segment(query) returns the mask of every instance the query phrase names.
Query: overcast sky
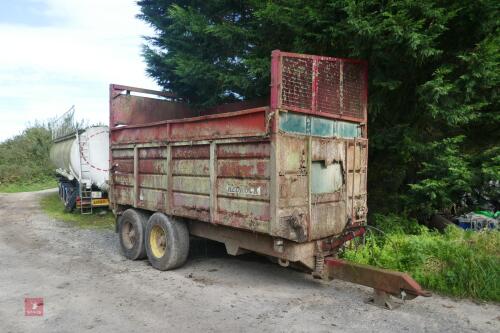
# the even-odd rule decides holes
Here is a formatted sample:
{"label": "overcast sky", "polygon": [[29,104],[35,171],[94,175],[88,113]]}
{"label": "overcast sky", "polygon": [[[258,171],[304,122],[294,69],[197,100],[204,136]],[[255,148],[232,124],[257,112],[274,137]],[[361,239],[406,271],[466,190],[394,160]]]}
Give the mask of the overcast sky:
{"label": "overcast sky", "polygon": [[142,36],[152,34],[152,29],[134,16],[140,11],[134,0],[0,0],[0,109],[0,142],[21,132],[27,124],[36,120],[45,120],[61,114],[72,106],[76,105],[76,116],[95,122],[108,123],[108,89],[110,82],[153,89],[159,88],[145,72],[145,64],[141,55]]}

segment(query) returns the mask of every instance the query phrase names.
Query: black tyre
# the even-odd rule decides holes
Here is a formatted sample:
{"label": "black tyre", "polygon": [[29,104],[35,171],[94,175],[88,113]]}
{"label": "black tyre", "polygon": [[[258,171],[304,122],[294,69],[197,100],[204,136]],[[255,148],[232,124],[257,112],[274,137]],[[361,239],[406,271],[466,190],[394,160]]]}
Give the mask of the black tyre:
{"label": "black tyre", "polygon": [[61,186],[61,198],[64,203],[66,203],[67,199],[68,185],[65,183],[64,182]]}
{"label": "black tyre", "polygon": [[162,213],[155,213],[149,219],[146,230],[146,250],[148,258],[152,266],[161,271],[174,269],[183,265],[187,259],[189,251],[189,232],[187,226],[183,221],[168,217]]}
{"label": "black tyre", "polygon": [[118,219],[118,231],[121,249],[125,257],[131,260],[137,260],[146,258],[146,252],[144,244],[146,227],[148,219],[148,215],[135,209],[127,209]]}
{"label": "black tyre", "polygon": [[65,209],[63,209],[67,212],[73,212],[73,211],[76,207],[76,203],[78,195],[78,191],[75,189],[68,188],[67,200],[65,202]]}

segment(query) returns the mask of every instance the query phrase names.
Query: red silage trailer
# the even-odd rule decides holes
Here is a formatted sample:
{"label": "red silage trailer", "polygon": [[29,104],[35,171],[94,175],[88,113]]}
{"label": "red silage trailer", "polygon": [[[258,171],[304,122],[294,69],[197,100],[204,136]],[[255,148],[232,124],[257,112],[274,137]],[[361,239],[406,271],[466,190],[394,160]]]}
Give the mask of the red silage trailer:
{"label": "red silage trailer", "polygon": [[250,251],[276,258],[280,264],[286,266],[292,263],[321,278],[337,278],[373,287],[377,303],[388,305],[388,295],[410,298],[427,294],[408,275],[356,264],[337,259],[336,255],[342,244],[365,233],[367,208],[367,170],[368,150],[367,127],[367,65],[364,61],[297,54],[274,51],[272,55],[270,103],[259,101],[245,101],[203,110],[193,109],[173,94],[117,85],[110,85],[110,183],[111,205],[117,217],[117,230],[123,252],[130,259],[148,258],[155,269],[166,270],[181,266],[187,259],[190,234],[224,243],[229,254],[237,255]]}

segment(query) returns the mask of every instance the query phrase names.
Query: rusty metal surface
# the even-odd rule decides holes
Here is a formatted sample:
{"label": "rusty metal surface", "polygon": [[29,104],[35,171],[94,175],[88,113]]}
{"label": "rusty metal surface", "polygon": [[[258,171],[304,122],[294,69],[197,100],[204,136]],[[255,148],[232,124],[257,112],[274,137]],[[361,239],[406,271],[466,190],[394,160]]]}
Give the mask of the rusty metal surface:
{"label": "rusty metal surface", "polygon": [[[366,162],[367,156],[366,141],[362,139],[333,138],[329,139],[283,133],[276,136],[280,149],[277,157],[278,175],[277,185],[279,195],[277,205],[278,209],[276,221],[272,221],[272,234],[281,237],[298,241],[314,240],[340,234],[348,224],[362,223],[366,216]],[[357,154],[353,155],[355,144],[357,148]]]}
{"label": "rusty metal surface", "polygon": [[[123,143],[143,143],[192,140],[216,139],[242,137],[253,137],[264,136],[268,134],[268,129],[266,117],[267,108],[258,108],[222,114],[194,117],[178,120],[168,120],[151,123],[146,123],[143,125],[134,125],[122,126],[111,128],[111,140],[112,144]],[[115,114],[121,114],[117,110]]]}
{"label": "rusty metal surface", "polygon": [[344,230],[343,234],[337,237],[332,238],[322,242],[322,249],[325,251],[336,251],[347,242],[357,237],[361,237],[366,233],[366,229],[363,227],[358,227],[360,228],[350,229]]}
{"label": "rusty metal surface", "polygon": [[282,72],[282,81],[281,94],[282,106],[287,108],[310,109],[313,103],[313,96],[314,92],[312,88],[313,80],[313,59],[309,58],[287,57],[282,57],[282,62],[281,66]]}
{"label": "rusty metal surface", "polygon": [[360,138],[350,141],[346,147],[347,164],[346,169],[347,175],[346,179],[347,187],[347,209],[353,225],[360,224],[366,222],[366,216],[368,211],[367,204],[367,173],[368,151],[368,140]]}
{"label": "rusty metal surface", "polygon": [[[115,200],[118,204],[133,204],[140,208],[159,211],[208,222],[265,233],[269,231],[270,215],[269,173],[270,141],[256,141],[252,139],[251,143],[239,140],[232,143],[217,144],[212,157],[209,144],[192,144],[178,145],[170,147],[137,147],[137,161],[135,161],[133,148],[112,149],[113,165],[113,177]],[[212,190],[215,199],[214,206],[210,204]],[[213,157],[215,165],[213,169],[209,166]],[[214,185],[212,186],[212,173],[213,171]],[[133,169],[136,164],[138,168],[137,172]]]}
{"label": "rusty metal surface", "polygon": [[[354,154],[354,140],[315,138],[299,135],[279,134],[276,138],[281,148],[277,157],[279,168],[277,184],[279,196],[277,201],[278,213],[276,220],[271,219],[271,141],[256,141],[246,142],[243,138],[230,143],[216,144],[212,157],[209,144],[188,144],[169,147],[147,147],[137,148],[137,180],[134,176],[134,148],[113,149],[113,179],[117,203],[125,204],[136,197],[138,208],[157,210],[181,216],[263,233],[301,242],[324,238],[341,233],[349,221],[356,221],[364,217],[366,198],[359,193],[366,193],[365,171],[362,167],[366,159],[363,143],[358,143],[356,156],[348,157]],[[335,172],[321,173],[329,167],[334,167]],[[317,185],[319,181],[330,182],[331,186]],[[360,207],[358,215],[353,216],[353,208]],[[214,163],[213,172],[210,164]]]}
{"label": "rusty metal surface", "polygon": [[270,152],[270,141],[241,143],[217,145],[215,156],[216,173],[214,182],[216,187],[216,223],[265,233],[269,231],[270,215],[270,197],[269,193],[270,183],[270,168],[269,164]]}
{"label": "rusty metal surface", "polygon": [[[142,96],[131,95],[130,91],[142,93],[153,93],[157,96],[164,97],[164,93],[138,88],[127,87],[118,85],[110,85],[110,128],[122,125],[131,125],[142,124],[164,120],[184,118],[198,116],[198,112],[191,110],[186,104],[158,98],[150,98]],[[123,94],[124,90],[128,93]]]}
{"label": "rusty metal surface", "polygon": [[268,235],[260,233],[251,233],[233,228],[222,226],[215,226],[211,224],[191,220],[189,223],[189,229],[191,234],[197,236],[206,238],[220,242],[225,244],[228,252],[233,255],[237,255],[244,252],[243,250],[248,250],[273,257],[280,258],[303,265],[305,269],[311,271],[314,267],[314,257],[310,254],[314,253],[315,244],[311,242],[305,243],[297,243],[285,240],[283,242],[283,251],[279,252],[274,246],[273,238]]}
{"label": "rusty metal surface", "polygon": [[365,80],[361,75],[366,68],[363,62],[341,59],[273,52],[271,98],[271,107],[244,108],[257,106],[262,102],[241,102],[205,110],[191,110],[173,96],[157,93],[164,99],[136,96],[127,92],[155,93],[148,90],[112,85],[110,99],[112,189],[112,200],[118,205],[130,205],[198,220],[271,235],[298,242],[306,242],[339,235],[349,223],[362,223],[366,214],[366,166],[367,152],[366,127],[362,131],[359,122],[366,120]]}
{"label": "rusty metal surface", "polygon": [[336,58],[320,56],[289,53],[275,50],[272,56],[271,72],[273,77],[271,84],[271,106],[274,108],[313,114],[321,116],[347,120],[357,122],[366,122],[367,114],[367,91],[368,87],[367,72],[367,63],[360,60]]}
{"label": "rusty metal surface", "polygon": [[325,259],[325,264],[327,268],[328,276],[333,279],[339,279],[373,288],[400,298],[411,299],[421,295],[427,297],[431,294],[420,287],[421,286],[407,274],[399,272],[377,268],[372,266],[353,263],[339,259],[329,257]]}

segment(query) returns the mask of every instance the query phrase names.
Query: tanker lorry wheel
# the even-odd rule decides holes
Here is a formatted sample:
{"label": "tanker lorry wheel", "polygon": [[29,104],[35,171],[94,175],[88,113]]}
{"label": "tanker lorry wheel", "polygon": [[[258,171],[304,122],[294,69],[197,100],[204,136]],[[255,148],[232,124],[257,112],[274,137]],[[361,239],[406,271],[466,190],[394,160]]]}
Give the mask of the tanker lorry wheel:
{"label": "tanker lorry wheel", "polygon": [[146,250],[148,258],[152,266],[157,269],[162,271],[174,269],[180,267],[186,262],[189,251],[189,232],[187,226],[183,221],[169,217],[162,213],[157,212],[151,216],[148,222],[146,230]]}
{"label": "tanker lorry wheel", "polygon": [[144,244],[146,226],[148,219],[148,215],[136,209],[126,209],[122,215],[118,217],[118,231],[120,242],[122,252],[127,259],[133,260],[137,260],[146,258],[146,252]]}
{"label": "tanker lorry wheel", "polygon": [[65,207],[65,209],[64,207],[65,212],[74,212],[72,211],[76,208],[76,204],[78,193],[78,192],[76,189],[68,188],[67,189],[66,199],[64,203]]}

